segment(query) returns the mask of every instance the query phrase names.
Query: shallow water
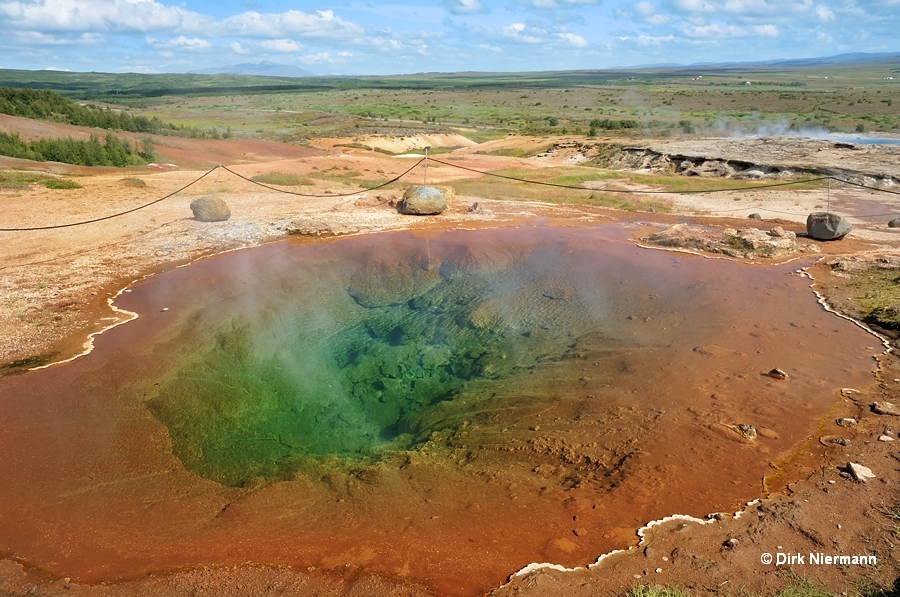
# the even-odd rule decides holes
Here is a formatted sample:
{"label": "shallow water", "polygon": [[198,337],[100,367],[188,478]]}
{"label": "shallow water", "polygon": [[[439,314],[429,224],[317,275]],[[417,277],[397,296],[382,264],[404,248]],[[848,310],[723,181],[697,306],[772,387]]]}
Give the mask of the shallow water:
{"label": "shallow water", "polygon": [[[442,594],[477,595],[533,560],[585,565],[607,550],[629,546],[643,522],[676,512],[703,516],[760,496],[764,477],[817,447],[804,443],[828,414],[841,388],[870,384],[879,342],[858,327],[823,311],[794,265],[761,267],[638,248],[619,225],[582,228],[535,226],[515,229],[381,234],[323,242],[284,242],[211,258],[137,283],[115,303],[141,317],[98,337],[95,352],[74,362],[0,381],[1,451],[0,550],[59,574],[90,582],[120,579],[176,567],[247,562],[321,567],[350,566],[423,582]],[[728,426],[752,424],[761,434],[747,441]],[[775,366],[790,373],[784,382],[761,375]]]}

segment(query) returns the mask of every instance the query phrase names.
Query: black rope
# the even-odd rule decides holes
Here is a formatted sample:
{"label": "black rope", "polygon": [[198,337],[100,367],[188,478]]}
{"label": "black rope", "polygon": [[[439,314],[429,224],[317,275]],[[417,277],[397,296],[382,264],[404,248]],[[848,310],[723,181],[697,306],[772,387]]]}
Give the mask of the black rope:
{"label": "black rope", "polygon": [[[751,186],[698,190],[635,190],[593,189],[588,187],[530,180],[480,170],[432,158],[434,163],[483,175],[528,184],[576,190],[629,194],[706,194],[725,192],[750,191],[805,184],[829,179],[841,183],[877,192],[900,195],[900,192],[882,189],[838,178],[830,175],[816,178]],[[188,184],[165,196],[143,205],[107,216],[65,224],[23,228],[0,228],[0,232],[20,232],[58,229],[90,224],[115,218],[144,209],[180,193],[209,175],[217,169],[221,168],[243,180],[272,191],[301,197],[324,198],[346,197],[383,188],[400,180],[428,158],[422,158],[401,174],[379,185],[360,191],[338,194],[308,194],[285,190],[255,181],[222,165],[218,165]],[[706,213],[732,213],[752,208],[743,207],[730,210],[712,210]],[[762,211],[791,215],[796,214],[760,207],[756,207]],[[855,216],[862,218],[891,216],[895,213],[878,214]]]}
{"label": "black rope", "polygon": [[72,223],[28,228],[0,228],[0,232],[18,232],[57,229],[65,228],[89,224],[111,219],[135,212],[144,209],[171,197],[185,190],[198,182],[220,167],[217,165],[195,180],[175,191],[163,197],[146,204],[131,209],[106,216]]}
{"label": "black rope", "polygon": [[387,186],[401,179],[423,162],[425,158],[422,158],[406,171],[394,178],[377,186],[366,189],[363,191],[357,191],[341,194],[307,194],[281,189],[255,181],[232,170],[225,166],[220,167],[240,178],[251,183],[273,191],[297,196],[317,198],[338,197],[345,197],[355,195],[367,191],[377,190]]}
{"label": "black rope", "polygon": [[[246,177],[222,165],[217,165],[193,181],[173,192],[165,196],[143,205],[107,216],[81,221],[64,224],[35,227],[17,228],[0,228],[0,232],[25,232],[67,228],[100,222],[122,216],[150,207],[183,191],[195,184],[219,168],[223,169],[240,178],[259,186],[278,192],[305,197],[344,197],[354,195],[364,191],[359,191],[343,194],[304,194],[280,189],[263,184]],[[418,166],[424,159],[423,157],[411,167],[398,176],[384,183],[366,190],[368,191],[375,190],[385,187],[401,179]]]}

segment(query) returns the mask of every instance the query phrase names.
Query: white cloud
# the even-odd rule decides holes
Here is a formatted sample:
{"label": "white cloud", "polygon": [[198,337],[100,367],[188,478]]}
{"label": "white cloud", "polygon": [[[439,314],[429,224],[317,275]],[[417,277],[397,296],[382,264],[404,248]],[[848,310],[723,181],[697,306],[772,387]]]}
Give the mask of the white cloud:
{"label": "white cloud", "polygon": [[265,49],[276,52],[287,53],[298,52],[303,50],[304,46],[293,40],[287,39],[279,39],[275,40],[271,40],[261,41],[260,46]]}
{"label": "white cloud", "polygon": [[588,47],[588,42],[581,36],[576,34],[565,32],[567,33],[560,33],[559,36],[564,40],[570,44],[576,47]]}
{"label": "white cloud", "polygon": [[525,34],[527,27],[524,23],[516,22],[502,28],[501,35],[510,41],[531,44],[536,44],[541,42],[541,38],[535,35]]}
{"label": "white cloud", "polygon": [[298,36],[314,38],[348,38],[364,35],[364,29],[337,16],[330,10],[307,13],[296,10],[275,14],[265,14],[251,11],[242,13],[220,20],[176,6],[167,6],[153,0],[62,0],[0,1],[0,21],[5,28],[30,29],[42,31],[159,32],[210,35],[238,35],[275,39]]}
{"label": "white cloud", "polygon": [[661,36],[652,36],[642,35],[637,38],[637,43],[642,46],[657,46],[675,41],[675,37],[673,35]]}
{"label": "white cloud", "polygon": [[311,55],[304,56],[300,58],[300,61],[307,65],[318,64],[326,64],[341,63],[345,62],[347,58],[353,58],[353,53],[342,51],[335,54],[327,52],[323,52]]}
{"label": "white cloud", "polygon": [[330,10],[307,13],[295,10],[277,14],[265,14],[254,12],[248,12],[223,19],[220,27],[223,34],[268,38],[294,37],[299,36],[314,38],[346,39],[365,35],[364,28],[339,18]]}
{"label": "white cloud", "polygon": [[233,50],[232,51],[238,54],[246,54],[251,53],[249,49],[244,47],[240,42],[232,42],[229,47]]}
{"label": "white cloud", "polygon": [[488,8],[483,3],[478,0],[442,0],[441,5],[449,12],[459,15],[477,13],[483,13],[488,12]]}
{"label": "white cloud", "polygon": [[598,4],[600,0],[517,0],[518,4],[532,8],[545,9],[574,8],[574,7],[592,5]]}
{"label": "white cloud", "polygon": [[189,50],[204,50],[213,46],[208,40],[197,38],[188,38],[184,36],[179,36],[168,40],[161,40],[153,38],[147,38],[147,42],[154,47],[169,49],[175,48]]}
{"label": "white cloud", "polygon": [[835,14],[829,7],[821,5],[816,6],[816,14],[820,21],[825,22],[834,21],[836,18]]}
{"label": "white cloud", "polygon": [[31,1],[9,1],[0,3],[0,21],[7,22],[17,27],[44,31],[51,30],[80,31],[128,31],[147,32],[167,29],[172,30],[190,29],[200,31],[215,19],[177,7],[166,6],[153,0],[35,0]]}
{"label": "white cloud", "polygon": [[777,37],[779,33],[778,27],[770,24],[757,26],[747,27],[732,25],[727,25],[715,23],[699,26],[685,26],[681,28],[682,33],[687,36],[692,38],[713,39],[730,39],[752,37]]}

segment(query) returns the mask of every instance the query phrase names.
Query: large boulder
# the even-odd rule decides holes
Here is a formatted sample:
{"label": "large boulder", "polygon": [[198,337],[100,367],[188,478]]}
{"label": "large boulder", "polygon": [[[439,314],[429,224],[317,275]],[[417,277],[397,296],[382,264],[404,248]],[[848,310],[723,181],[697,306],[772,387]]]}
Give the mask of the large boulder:
{"label": "large boulder", "polygon": [[190,207],[196,220],[207,222],[215,222],[229,220],[231,213],[227,205],[221,198],[210,196],[205,196],[195,199],[190,203]]}
{"label": "large boulder", "polygon": [[439,189],[432,187],[415,185],[408,188],[400,201],[397,205],[397,209],[401,214],[416,215],[434,215],[442,213],[447,207],[447,201],[444,192]]}
{"label": "large boulder", "polygon": [[852,230],[852,226],[847,219],[840,215],[828,212],[814,212],[809,215],[807,219],[807,232],[808,236],[817,240],[833,240],[840,239]]}

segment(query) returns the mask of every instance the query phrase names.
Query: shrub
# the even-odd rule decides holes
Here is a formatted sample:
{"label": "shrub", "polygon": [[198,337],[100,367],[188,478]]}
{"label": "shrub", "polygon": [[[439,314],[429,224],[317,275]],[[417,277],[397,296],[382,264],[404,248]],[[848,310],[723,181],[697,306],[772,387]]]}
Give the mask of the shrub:
{"label": "shrub", "polygon": [[287,186],[296,186],[309,185],[313,184],[311,180],[307,178],[280,172],[271,172],[256,175],[250,178],[254,182],[270,185]]}
{"label": "shrub", "polygon": [[79,189],[83,187],[76,182],[71,180],[63,179],[51,179],[44,182],[45,186],[49,189],[58,190],[64,190]]}

